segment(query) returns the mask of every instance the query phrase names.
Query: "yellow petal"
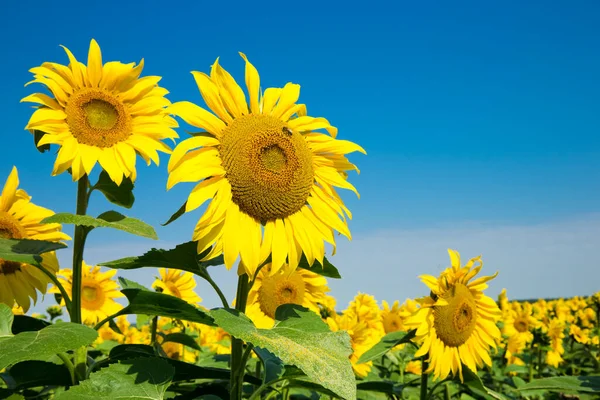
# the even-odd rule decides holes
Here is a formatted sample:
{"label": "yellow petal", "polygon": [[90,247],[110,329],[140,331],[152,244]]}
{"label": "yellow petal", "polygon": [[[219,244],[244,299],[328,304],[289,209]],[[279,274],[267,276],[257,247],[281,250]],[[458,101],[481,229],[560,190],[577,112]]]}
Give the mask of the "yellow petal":
{"label": "yellow petal", "polygon": [[100,48],[97,42],[93,38],[90,43],[88,58],[87,74],[90,82],[91,87],[96,88],[99,84],[103,76],[102,65],[102,57]]}
{"label": "yellow petal", "polygon": [[41,93],[35,93],[24,98],[19,102],[29,102],[41,104],[52,109],[57,110],[61,108],[58,102],[53,98],[45,94]]}
{"label": "yellow petal", "polygon": [[115,155],[111,148],[104,148],[99,157],[98,161],[102,167],[109,175],[111,179],[118,185],[120,185],[123,179],[123,171],[119,167],[117,162],[115,158]]}
{"label": "yellow petal", "polygon": [[187,123],[207,131],[218,137],[219,137],[222,131],[226,127],[225,123],[214,115],[202,108],[192,103],[185,101],[174,103],[168,107],[168,112],[181,118]]}
{"label": "yellow petal", "polygon": [[230,123],[233,119],[226,109],[220,96],[219,87],[213,82],[209,76],[201,72],[191,71],[202,97],[210,109],[224,121]]}
{"label": "yellow petal", "polygon": [[296,103],[299,97],[300,93],[300,85],[291,83],[287,83],[282,90],[281,95],[277,104],[274,108],[270,114],[278,118],[280,117],[290,108]]}
{"label": "yellow petal", "polygon": [[248,60],[245,54],[240,52],[241,57],[243,58],[246,63],[245,72],[245,80],[249,95],[251,113],[255,114],[260,114],[259,99],[260,77],[257,70]]}
{"label": "yellow petal", "polygon": [[194,136],[196,137],[189,138],[179,143],[175,148],[169,160],[168,167],[169,172],[173,171],[177,167],[178,167],[182,158],[186,153],[192,149],[200,147],[215,146],[219,145],[220,142],[215,138],[206,136]]}
{"label": "yellow petal", "polygon": [[210,199],[212,199],[223,183],[224,180],[222,176],[216,176],[204,180],[195,186],[191,192],[187,200],[186,205],[186,212],[191,211],[201,206],[205,202]]}
{"label": "yellow petal", "polygon": [[219,65],[219,61],[217,58],[211,69],[211,77],[215,83],[219,86],[219,92],[226,108],[235,117],[239,117],[248,113],[248,108],[243,91],[231,75],[223,68]]}
{"label": "yellow petal", "polygon": [[263,97],[261,99],[261,114],[270,114],[280,97],[282,92],[282,88],[267,88],[264,93]]}
{"label": "yellow petal", "polygon": [[223,237],[223,246],[224,262],[227,269],[231,269],[239,254],[239,249],[238,236],[244,241],[243,233],[239,232],[240,218],[240,213],[239,208],[235,203],[231,202],[226,213]]}
{"label": "yellow petal", "polygon": [[16,191],[19,184],[18,173],[17,169],[14,165],[5,183],[2,193],[0,197],[0,211],[8,211],[12,205],[15,200]]}
{"label": "yellow petal", "polygon": [[82,72],[79,66],[79,64],[75,57],[68,48],[62,45],[61,46],[65,51],[68,57],[70,62],[69,67],[72,71],[74,82],[77,87],[81,89],[84,85],[84,82]]}

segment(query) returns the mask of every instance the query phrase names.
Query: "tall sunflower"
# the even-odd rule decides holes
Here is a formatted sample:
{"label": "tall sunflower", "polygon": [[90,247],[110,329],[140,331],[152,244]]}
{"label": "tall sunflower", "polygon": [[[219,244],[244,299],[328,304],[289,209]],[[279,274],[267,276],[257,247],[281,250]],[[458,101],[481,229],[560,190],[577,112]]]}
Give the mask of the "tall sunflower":
{"label": "tall sunflower", "polygon": [[410,329],[417,329],[416,340],[422,344],[414,357],[418,357],[428,354],[429,369],[425,372],[432,372],[436,378],[445,379],[450,373],[454,375],[458,372],[462,381],[462,363],[474,372],[484,364],[491,365],[491,359],[488,351],[489,347],[496,348],[496,342],[502,336],[496,324],[502,314],[496,302],[482,293],[487,287],[486,282],[494,278],[497,274],[472,280],[479,272],[483,265],[480,257],[473,258],[462,268],[459,253],[449,249],[451,264],[438,278],[428,275],[420,276],[421,280],[431,289],[430,295],[418,300],[422,307],[404,323]]}
{"label": "tall sunflower", "polygon": [[[90,266],[83,262],[82,267],[81,298],[82,318],[84,323],[92,325],[117,312],[123,307],[113,299],[124,296],[119,290],[118,284],[112,279],[116,273],[116,270],[110,270],[106,272],[101,272],[99,266]],[[71,269],[63,269],[59,271],[59,280],[68,294],[72,296],[73,277]],[[57,287],[53,286],[49,292],[52,293],[60,293]]]}
{"label": "tall sunflower", "polygon": [[[56,223],[44,224],[39,222],[55,213],[50,210],[31,203],[31,197],[22,189],[18,189],[19,181],[17,168],[13,166],[0,195],[0,238],[9,239],[27,239],[53,241],[70,240],[70,237],[61,231],[61,225]],[[37,288],[43,295],[51,281],[42,271],[32,265],[0,259],[0,302],[12,307],[16,302],[26,313],[30,306],[30,298],[34,304],[37,300]],[[58,271],[59,267],[58,261],[54,252],[42,253],[41,265],[54,274]]]}
{"label": "tall sunflower", "polygon": [[296,304],[301,305],[319,314],[320,312],[319,303],[326,301],[325,295],[329,290],[326,279],[322,276],[304,269],[289,270],[285,267],[272,274],[272,264],[267,264],[260,271],[252,288],[249,292],[246,313],[258,328],[272,328],[275,321],[275,311],[281,304]]}
{"label": "tall sunflower", "polygon": [[90,44],[87,66],[76,59],[69,49],[63,46],[69,60],[69,66],[47,62],[30,70],[34,75],[34,80],[28,83],[41,83],[50,91],[53,97],[39,92],[26,97],[21,101],[36,103],[40,105],[31,117],[25,129],[46,133],[36,145],[55,144],[60,146],[52,175],[59,174],[70,168],[74,180],[78,180],[86,174],[90,174],[97,161],[115,183],[120,184],[124,176],[136,180],[136,153],[142,156],[149,166],[152,160],[158,165],[159,159],[157,151],[170,153],[171,149],[160,140],[179,137],[173,129],[178,123],[166,113],[165,107],[171,103],[164,96],[169,92],[157,85],[161,78],[157,76],[140,77],[144,64],[143,59],[137,66],[133,63],[109,62],[103,64],[100,48],[93,38]]}
{"label": "tall sunflower", "polygon": [[203,300],[195,293],[196,283],[193,273],[178,270],[161,268],[159,270],[160,278],[157,278],[153,284],[153,288],[169,295],[177,297],[191,304],[197,305]]}
{"label": "tall sunflower", "polygon": [[[351,239],[346,219],[352,216],[336,192],[336,187],[357,191],[347,180],[347,171],[358,170],[344,155],[355,151],[366,152],[359,146],[346,140],[336,140],[337,130],[326,119],[307,116],[306,105],[297,103],[300,91],[300,85],[288,83],[282,88],[268,88],[260,95],[260,77],[255,67],[240,53],[246,63],[246,85],[248,89],[248,102],[243,91],[230,74],[220,66],[218,60],[213,64],[210,75],[198,72],[192,72],[204,100],[214,114],[190,102],[179,102],[169,106],[169,112],[180,117],[186,122],[205,131],[178,144],[169,161],[168,189],[181,182],[198,182],[189,195],[186,205],[186,212],[194,210],[208,200],[212,200],[197,224],[193,235],[199,254],[212,247],[205,260],[223,254],[226,267],[231,268],[239,255],[246,272],[252,276],[260,264],[272,253],[272,268],[276,271],[287,263],[292,270],[296,268],[303,252],[311,264],[316,260],[323,261],[325,241],[335,246],[334,229]],[[316,131],[324,128],[328,134]]]}

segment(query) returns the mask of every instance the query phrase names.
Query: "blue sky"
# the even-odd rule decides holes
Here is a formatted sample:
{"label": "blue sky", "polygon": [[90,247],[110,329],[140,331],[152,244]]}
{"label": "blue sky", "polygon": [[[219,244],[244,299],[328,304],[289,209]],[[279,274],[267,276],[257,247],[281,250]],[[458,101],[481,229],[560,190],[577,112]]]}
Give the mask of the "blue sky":
{"label": "blue sky", "polygon": [[[218,55],[222,64],[243,84],[243,62],[237,53],[242,50],[259,70],[262,86],[283,86],[288,80],[302,85],[300,101],[307,104],[310,115],[326,117],[339,128],[339,137],[360,143],[369,154],[352,156],[362,173],[351,178],[362,195],[359,201],[351,194],[344,195],[355,216],[350,225],[355,239],[349,243],[342,237],[338,254],[331,259],[346,278],[330,284],[342,307],[360,290],[387,301],[426,294],[427,290],[416,277],[423,273],[437,274],[448,263],[446,249],[453,246],[466,257],[483,254],[488,272],[500,271],[499,278],[490,285],[490,294],[495,295],[505,286],[514,297],[587,295],[599,289],[600,155],[600,26],[600,4],[594,1],[568,2],[441,2],[413,3],[369,2],[369,9],[330,2],[271,3],[168,2],[146,2],[142,8],[126,2],[72,3],[65,1],[57,5],[11,2],[0,16],[0,34],[3,54],[0,105],[5,114],[0,151],[0,180],[4,180],[13,165],[18,166],[22,185],[38,204],[60,211],[74,211],[75,186],[68,175],[50,177],[54,155],[37,153],[25,126],[32,109],[18,101],[39,88],[22,86],[32,78],[28,69],[47,61],[68,63],[60,43],[70,48],[83,61],[92,37],[101,45],[104,61],[145,61],[144,75],[161,75],[171,101],[187,100],[203,104],[189,71],[207,71]],[[187,215],[167,228],[159,227],[183,202],[191,184],[165,191],[167,156],[159,168],[139,166],[135,208],[124,212],[158,226],[159,244],[113,232],[99,231],[90,238],[87,261],[98,262],[139,253],[152,246],[168,246],[188,240],[199,213]],[[234,288],[235,274],[216,269],[217,276],[227,288]],[[127,275],[148,284],[157,271],[149,270]],[[215,296],[202,283],[199,289],[208,306],[217,305]],[[98,197],[91,202],[92,215],[112,207]]]}

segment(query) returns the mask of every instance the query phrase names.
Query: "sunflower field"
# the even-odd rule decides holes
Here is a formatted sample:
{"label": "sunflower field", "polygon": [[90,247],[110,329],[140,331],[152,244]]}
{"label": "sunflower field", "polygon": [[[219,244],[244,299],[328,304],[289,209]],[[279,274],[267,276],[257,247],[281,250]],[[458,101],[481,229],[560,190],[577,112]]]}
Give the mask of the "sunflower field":
{"label": "sunflower field", "polygon": [[[482,256],[461,257],[458,251],[449,248],[449,265],[439,276],[421,275],[423,297],[412,299],[378,299],[376,294],[358,293],[348,305],[337,303],[327,283],[342,276],[333,263],[339,233],[351,240],[349,221],[352,216],[337,189],[358,193],[350,181],[359,168],[347,158],[350,153],[366,153],[362,146],[338,137],[338,130],[326,118],[309,115],[306,105],[299,103],[300,86],[294,83],[262,89],[259,72],[243,53],[245,90],[216,60],[207,72],[191,72],[205,106],[186,101],[170,103],[158,76],[143,76],[144,63],[104,62],[98,43],[92,39],[85,64],[65,46],[66,64],[46,62],[30,69],[35,86],[43,90],[21,99],[36,106],[25,126],[42,157],[54,157],[53,175],[70,174],[78,192],[72,203],[76,213],[55,212],[34,201],[21,186],[16,165],[5,181],[0,197],[0,398],[14,400],[159,399],[420,399],[600,399],[600,294],[566,299],[512,300],[504,290],[497,300],[485,295],[488,284],[500,271],[484,269]],[[85,260],[85,247],[98,228],[115,229],[150,240],[159,238],[151,225],[112,209],[94,217],[87,212],[91,196],[102,196],[119,209],[132,209],[138,159],[159,165],[159,151],[168,156],[166,190],[180,183],[193,183],[186,202],[168,218],[167,225],[182,217],[198,219],[188,242],[90,266]],[[237,281],[237,293],[224,293],[211,276],[213,269],[225,267]],[[156,281],[149,288],[118,275],[121,270],[159,271]],[[222,304],[216,308],[205,308],[195,281],[203,278],[214,290]],[[30,312],[40,293],[56,301],[42,315]],[[60,265],[56,254],[68,245],[73,250],[72,265]],[[180,139],[182,121],[195,131]],[[74,225],[73,238],[63,232],[63,225]]]}

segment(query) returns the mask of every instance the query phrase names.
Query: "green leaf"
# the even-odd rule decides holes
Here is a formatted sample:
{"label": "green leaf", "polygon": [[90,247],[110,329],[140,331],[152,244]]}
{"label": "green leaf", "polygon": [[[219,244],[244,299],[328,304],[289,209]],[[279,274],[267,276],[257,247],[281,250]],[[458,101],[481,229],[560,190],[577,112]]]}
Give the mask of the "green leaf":
{"label": "green leaf", "polygon": [[4,337],[13,336],[11,328],[13,323],[14,316],[12,312],[12,309],[3,303],[0,303],[0,337]]}
{"label": "green leaf", "polygon": [[285,366],[282,360],[266,349],[259,347],[254,347],[254,351],[261,360],[263,364],[265,371],[264,383],[268,383],[276,380],[284,374],[285,370]]}
{"label": "green leaf", "polygon": [[555,377],[535,379],[519,387],[517,390],[521,391],[528,390],[542,390],[558,392],[563,392],[567,391],[572,392],[585,392],[600,393],[600,376],[561,376],[559,377]]}
{"label": "green leaf", "polygon": [[188,201],[184,202],[182,206],[170,217],[168,221],[163,224],[160,225],[162,226],[166,226],[173,222],[183,215],[184,214],[186,209],[187,202]]}
{"label": "green leaf", "polygon": [[393,332],[386,335],[375,345],[361,356],[356,363],[360,364],[375,360],[379,358],[396,346],[403,343],[409,343],[415,336],[416,330],[412,330],[407,333],[400,331]]}
{"label": "green leaf", "polygon": [[117,315],[138,314],[167,317],[214,326],[213,318],[202,310],[197,308],[183,300],[176,297],[161,293],[135,288],[128,288],[120,291],[128,298],[129,305],[122,309]]}
{"label": "green leaf", "polygon": [[462,366],[462,370],[464,382],[463,383],[467,386],[477,395],[486,399],[503,400],[507,400],[504,396],[484,386],[483,382],[482,382],[480,377],[474,372],[470,370],[467,366],[463,364]]}
{"label": "green leaf", "polygon": [[50,144],[45,144],[41,146],[37,146],[39,142],[46,133],[38,130],[34,130],[33,132],[34,136],[34,142],[37,149],[40,153],[43,153],[50,150],[51,149]]}
{"label": "green leaf", "polygon": [[139,236],[154,239],[158,239],[155,231],[153,227],[138,219],[127,217],[120,213],[115,211],[108,211],[103,213],[96,218],[86,215],[77,215],[69,213],[58,213],[44,219],[41,223],[52,223],[71,224],[93,228],[105,227],[119,230]]}
{"label": "green leaf", "polygon": [[245,341],[268,350],[281,359],[284,363],[297,366],[306,374],[309,379],[345,398],[352,400],[356,398],[355,377],[348,357],[351,353],[350,339],[347,333],[342,331],[332,332],[317,314],[303,307],[287,304],[279,307],[276,312],[276,320],[280,321],[271,329],[257,329],[246,316],[232,309],[215,309],[210,312],[216,323],[231,335]]}
{"label": "green leaf", "polygon": [[33,265],[37,265],[42,259],[40,254],[68,247],[64,243],[25,239],[20,240],[0,238],[0,259],[9,261],[20,262]]}
{"label": "green leaf", "polygon": [[77,386],[73,386],[67,391],[57,395],[55,400],[85,400],[89,399],[110,400],[117,398],[121,400],[163,400],[167,389],[171,382],[175,372],[173,367],[164,359],[156,358],[149,361],[147,357],[139,359],[125,360],[111,365],[97,372],[90,374],[89,379],[84,381]]}
{"label": "green leaf", "polygon": [[32,360],[46,360],[56,354],[91,344],[96,339],[98,335],[96,331],[83,325],[72,323],[58,323],[60,324],[51,325],[44,328],[37,332],[25,332],[9,337],[0,337],[0,370],[8,366],[21,361]]}
{"label": "green leaf", "polygon": [[118,277],[119,282],[123,290],[124,289],[138,289],[147,291],[151,290],[142,285],[134,281],[122,277]]}
{"label": "green leaf", "polygon": [[24,332],[31,332],[38,331],[46,327],[52,325],[48,322],[37,318],[23,315],[16,315],[13,322],[12,327],[12,333],[15,335]]}
{"label": "green leaf", "polygon": [[174,249],[166,250],[154,248],[139,257],[129,257],[112,261],[100,263],[98,265],[116,269],[124,269],[128,270],[146,267],[169,268],[187,271],[202,276],[206,268],[210,266],[223,265],[223,257],[221,256],[203,262],[199,261],[211,250],[209,249],[199,255],[197,253],[197,242],[189,242],[177,245]]}
{"label": "green leaf", "polygon": [[29,388],[49,385],[58,386],[67,386],[71,384],[71,379],[69,371],[65,366],[43,361],[23,361],[12,366],[7,373],[10,377],[12,381],[9,389],[18,390]]}
{"label": "green leaf", "polygon": [[134,203],[135,198],[133,193],[134,185],[130,178],[124,178],[121,185],[117,185],[103,169],[97,182],[93,187],[103,193],[107,200],[112,203],[130,209]]}
{"label": "green leaf", "polygon": [[387,381],[364,381],[357,383],[357,390],[369,391],[388,394],[400,397],[403,389],[402,385],[393,382]]}
{"label": "green leaf", "polygon": [[311,267],[308,262],[305,255],[303,254],[298,266],[300,268],[302,268],[323,276],[336,279],[341,279],[339,272],[336,267],[327,260],[325,257],[322,265],[317,259]]}
{"label": "green leaf", "polygon": [[200,351],[201,351],[201,348],[195,340],[195,339],[188,335],[184,333],[180,332],[175,332],[177,333],[172,333],[165,335],[163,339],[163,343],[168,342],[178,343],[194,349]]}

